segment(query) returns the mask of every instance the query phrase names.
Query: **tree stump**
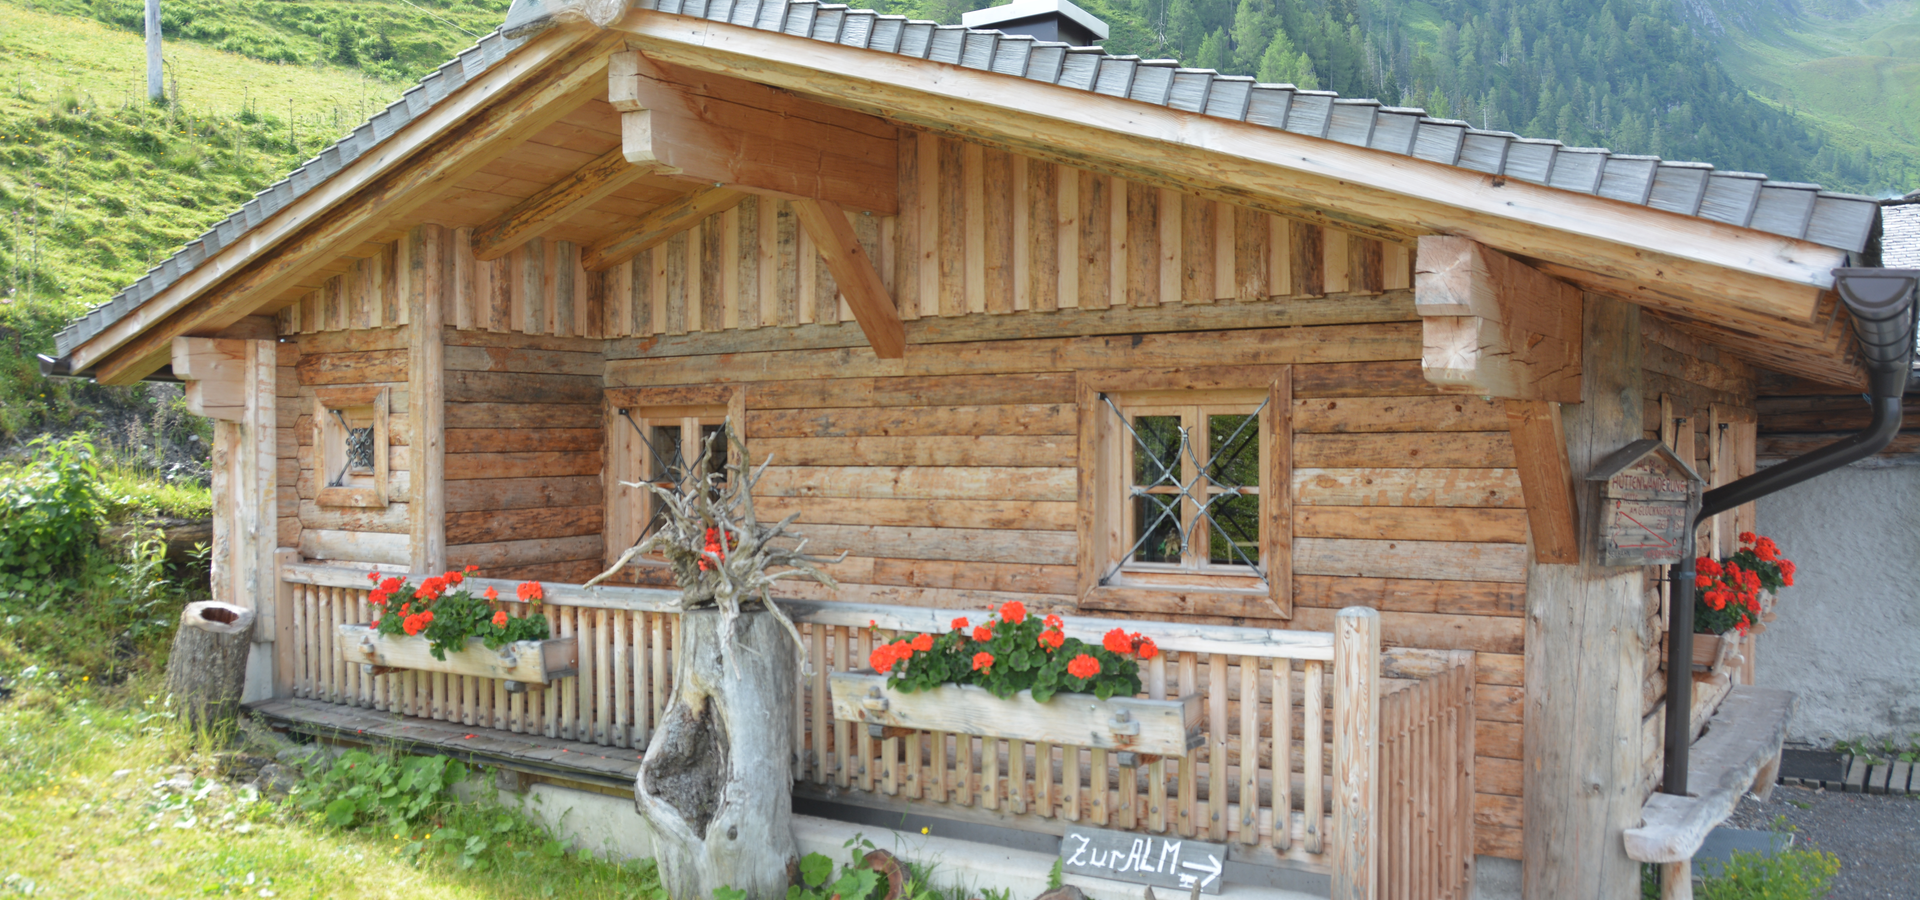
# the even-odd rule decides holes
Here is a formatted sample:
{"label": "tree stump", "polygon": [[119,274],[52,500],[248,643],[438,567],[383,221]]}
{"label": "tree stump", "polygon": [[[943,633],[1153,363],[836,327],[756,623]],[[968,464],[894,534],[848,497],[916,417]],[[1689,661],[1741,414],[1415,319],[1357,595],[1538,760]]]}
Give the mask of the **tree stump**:
{"label": "tree stump", "polygon": [[766,611],[743,612],[736,622],[730,667],[723,660],[722,613],[717,609],[686,612],[672,698],[644,755],[635,788],[636,806],[649,828],[663,886],[674,900],[706,900],[720,886],[744,890],[749,900],[777,900],[784,897],[798,856],[791,826],[792,719],[796,673],[796,652],[791,636],[774,616]]}
{"label": "tree stump", "polygon": [[189,603],[183,611],[180,626],[175,636],[167,669],[167,689],[189,722],[198,729],[237,718],[244,683],[255,615],[254,610],[218,601]]}

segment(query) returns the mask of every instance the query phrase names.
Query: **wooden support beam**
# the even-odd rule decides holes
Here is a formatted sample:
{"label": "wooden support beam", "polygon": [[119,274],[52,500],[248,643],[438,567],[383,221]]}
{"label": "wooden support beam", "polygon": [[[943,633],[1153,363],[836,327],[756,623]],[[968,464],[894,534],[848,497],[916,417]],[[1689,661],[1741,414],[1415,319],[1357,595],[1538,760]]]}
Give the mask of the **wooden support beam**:
{"label": "wooden support beam", "polygon": [[832,201],[848,208],[888,216],[898,214],[898,129],[878,117],[831,106],[748,81],[654,62],[633,49],[613,54],[609,70],[609,102],[622,112],[623,154],[632,163],[658,167],[660,173],[699,183],[724,185],[790,198],[814,198]]}
{"label": "wooden support beam", "polygon": [[610,38],[584,29],[555,29],[539,37],[414,120],[374,152],[365,155],[312,190],[125,317],[71,353],[75,371],[91,370],[102,384],[130,384],[167,363],[173,336],[217,331],[244,317],[352,249],[402,222],[410,212],[587,101],[603,95],[606,64],[599,52]]}
{"label": "wooden support beam", "polygon": [[410,569],[415,572],[440,572],[446,567],[445,430],[445,329],[440,327],[455,290],[453,274],[454,252],[452,230],[436,225],[418,225],[403,237],[401,275],[405,285],[403,296],[411,323],[407,360],[410,473],[409,480]]}
{"label": "wooden support beam", "polygon": [[522,202],[493,220],[475,228],[471,239],[474,256],[478,261],[488,261],[504,256],[529,239],[541,234],[652,170],[650,166],[630,163],[621,149],[617,147]]}
{"label": "wooden support beam", "polygon": [[642,217],[625,231],[603,239],[586,250],[582,256],[582,265],[587,271],[600,272],[629,260],[635,255],[665,242],[674,235],[690,228],[710,216],[736,206],[749,196],[747,192],[729,188],[714,187],[693,192],[671,201]]}
{"label": "wooden support beam", "polygon": [[799,200],[793,204],[802,225],[821,254],[861,328],[877,356],[884,359],[898,359],[904,355],[905,339],[903,323],[874,263],[861,246],[851,223],[840,206],[827,200]]}
{"label": "wooden support beam", "polygon": [[245,418],[246,389],[249,372],[246,363],[246,340],[179,337],[172,341],[172,369],[175,375],[185,382],[184,397],[189,412],[222,421],[239,422]]}
{"label": "wooden support beam", "polygon": [[[1648,634],[1643,570],[1601,565],[1594,539],[1583,538],[1579,563],[1561,564],[1535,560],[1528,571],[1524,644],[1526,701],[1523,743],[1523,896],[1626,900],[1640,896],[1640,870],[1624,849],[1624,832],[1642,822],[1642,755],[1638,740],[1644,712],[1640,687],[1654,642]],[[1643,373],[1638,306],[1590,294],[1583,313],[1581,403],[1563,408],[1570,471],[1585,474],[1601,459],[1642,436]],[[1597,515],[1598,492],[1583,484],[1577,495],[1580,522]]]}
{"label": "wooden support beam", "polygon": [[1566,438],[1559,404],[1551,401],[1510,399],[1505,402],[1508,422],[1533,541],[1534,557],[1537,562],[1571,564],[1579,562],[1579,536],[1573,474],[1568,460]]}
{"label": "wooden support beam", "polygon": [[1439,235],[1420,237],[1415,276],[1415,306],[1423,318],[1423,372],[1429,381],[1447,391],[1513,399],[1579,402],[1581,291],[1499,252],[1462,237]]}

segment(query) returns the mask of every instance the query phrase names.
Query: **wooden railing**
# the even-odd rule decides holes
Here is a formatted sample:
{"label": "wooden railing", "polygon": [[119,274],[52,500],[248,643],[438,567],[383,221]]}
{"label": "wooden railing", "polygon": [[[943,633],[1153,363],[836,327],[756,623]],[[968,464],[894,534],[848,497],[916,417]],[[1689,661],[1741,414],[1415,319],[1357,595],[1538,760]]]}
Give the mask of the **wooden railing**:
{"label": "wooden railing", "polygon": [[[879,807],[1054,834],[1076,824],[1228,843],[1232,861],[1334,873],[1337,896],[1464,897],[1472,866],[1472,653],[1405,650],[1379,652],[1377,631],[1359,636],[1378,664],[1339,668],[1369,654],[1340,649],[1331,633],[1066,617],[1068,635],[1095,642],[1115,624],[1152,635],[1164,652],[1144,665],[1145,696],[1158,699],[1200,694],[1204,711],[1204,745],[1184,758],[1136,757],[1058,742],[1011,741],[926,732],[876,739],[863,727],[832,718],[828,674],[864,668],[873,643],[903,633],[945,631],[956,615],[984,622],[989,612],[795,601],[782,603],[801,628],[813,669],[795,698],[795,793],[843,803]],[[613,747],[643,747],[670,698],[679,627],[675,592],[641,588],[544,585],[552,633],[579,639],[579,673],[543,689],[516,693],[496,679],[416,672],[369,675],[341,661],[333,642],[338,625],[370,620],[368,566],[282,563],[278,684],[283,695]],[[475,579],[475,590],[494,585],[511,598],[513,584]]]}

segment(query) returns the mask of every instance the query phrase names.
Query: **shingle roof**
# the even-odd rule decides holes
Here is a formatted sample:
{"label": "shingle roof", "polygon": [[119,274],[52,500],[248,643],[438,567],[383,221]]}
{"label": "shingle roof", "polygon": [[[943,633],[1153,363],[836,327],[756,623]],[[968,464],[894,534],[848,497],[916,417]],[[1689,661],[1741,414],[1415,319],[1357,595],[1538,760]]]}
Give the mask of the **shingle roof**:
{"label": "shingle roof", "polygon": [[[983,29],[944,25],[814,0],[634,0],[633,6],[1009,75],[1355,145],[1755,229],[1849,251],[1864,249],[1877,210],[1874,198],[1822,190],[1818,185],[1770,181],[1763,174],[1716,170],[1707,163],[1677,162],[1472,128],[1467,122],[1429,117],[1423,109],[1385,106],[1377,100],[1342,98],[1338,94],[1182,67],[1174,60],[1151,60]],[[65,356],[229,243],[347,165],[457,87],[500,60],[548,17],[545,3],[520,0],[508,14],[509,32],[495,31],[408,90],[399,100],[254,199],[126,289],[56,334],[58,353]]]}
{"label": "shingle roof", "polygon": [[405,91],[401,97],[288,175],[257,194],[226,219],[213,226],[109,300],[74,321],[54,337],[58,355],[65,356],[234,241],[371,150],[456,89],[488,70],[524,42],[524,37],[509,38],[497,31],[490,33]]}

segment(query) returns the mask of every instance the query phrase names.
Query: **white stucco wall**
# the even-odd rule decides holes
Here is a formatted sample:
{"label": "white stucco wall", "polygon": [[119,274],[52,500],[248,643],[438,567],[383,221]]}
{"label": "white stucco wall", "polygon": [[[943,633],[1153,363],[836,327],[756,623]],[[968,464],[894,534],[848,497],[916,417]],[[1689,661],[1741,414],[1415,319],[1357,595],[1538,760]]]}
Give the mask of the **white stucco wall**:
{"label": "white stucco wall", "polygon": [[1758,501],[1759,531],[1774,538],[1798,567],[1795,587],[1784,590],[1776,621],[1758,638],[1757,682],[1798,692],[1800,701],[1787,739],[1827,746],[1836,740],[1866,737],[1908,739],[1920,730],[1920,465],[1875,468],[1847,467]]}

